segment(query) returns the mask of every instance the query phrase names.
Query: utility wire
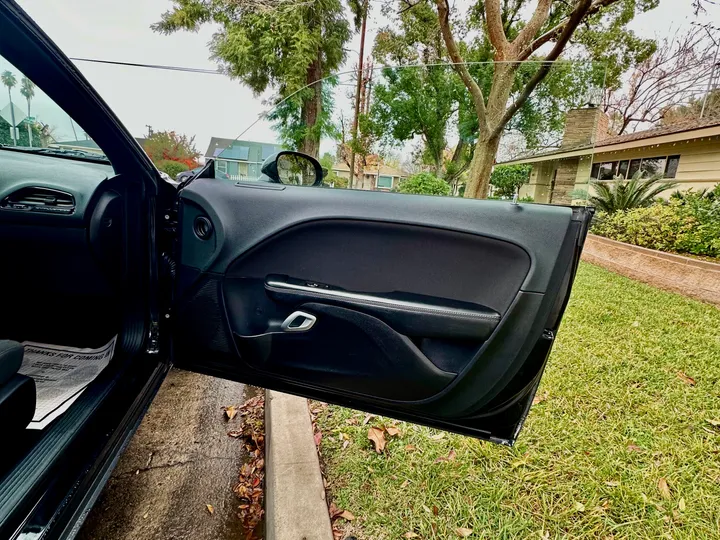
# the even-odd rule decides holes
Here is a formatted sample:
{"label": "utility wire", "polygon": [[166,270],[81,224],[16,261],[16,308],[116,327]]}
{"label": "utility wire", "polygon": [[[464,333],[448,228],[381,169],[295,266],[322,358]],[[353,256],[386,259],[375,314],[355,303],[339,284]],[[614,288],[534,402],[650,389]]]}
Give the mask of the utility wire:
{"label": "utility wire", "polygon": [[226,75],[221,71],[208,69],[166,65],[137,63],[96,59],[86,58],[70,57],[71,60],[77,61],[113,65],[156,69],[196,73],[202,73],[216,75]]}

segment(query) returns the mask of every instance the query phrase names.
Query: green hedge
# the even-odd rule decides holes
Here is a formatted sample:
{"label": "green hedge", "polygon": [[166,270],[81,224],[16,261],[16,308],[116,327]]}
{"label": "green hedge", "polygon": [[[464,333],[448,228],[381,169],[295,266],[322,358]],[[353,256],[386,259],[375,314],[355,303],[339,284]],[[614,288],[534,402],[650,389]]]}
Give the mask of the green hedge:
{"label": "green hedge", "polygon": [[402,193],[449,196],[451,193],[450,185],[445,181],[437,177],[430,173],[425,172],[416,174],[401,182],[397,190]]}
{"label": "green hedge", "polygon": [[156,166],[159,170],[168,174],[172,179],[175,179],[176,175],[182,172],[189,170],[189,166],[184,163],[172,160],[160,160],[156,162]]}
{"label": "green hedge", "polygon": [[667,202],[660,202],[648,207],[617,211],[612,214],[601,212],[595,218],[591,231],[595,234],[623,242],[662,251],[691,254],[716,258],[720,257],[720,198],[710,197],[691,192],[679,197],[673,197]]}

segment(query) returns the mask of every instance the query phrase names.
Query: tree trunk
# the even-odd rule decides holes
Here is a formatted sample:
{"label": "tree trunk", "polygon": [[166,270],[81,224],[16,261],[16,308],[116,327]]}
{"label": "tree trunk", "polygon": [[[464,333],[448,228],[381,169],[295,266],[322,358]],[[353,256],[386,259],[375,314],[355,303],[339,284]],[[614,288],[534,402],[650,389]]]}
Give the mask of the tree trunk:
{"label": "tree trunk", "polygon": [[313,93],[311,97],[303,102],[301,109],[301,118],[302,122],[305,127],[305,136],[300,151],[313,157],[319,158],[319,153],[321,133],[319,133],[319,126],[316,126],[322,111],[322,85],[321,81],[322,75],[321,62],[319,58],[312,62],[308,68],[306,81]]}
{"label": "tree trunk", "polygon": [[500,136],[489,140],[479,139],[476,144],[472,160],[470,166],[464,196],[466,198],[487,198],[490,184],[490,177],[495,158],[499,146]]}

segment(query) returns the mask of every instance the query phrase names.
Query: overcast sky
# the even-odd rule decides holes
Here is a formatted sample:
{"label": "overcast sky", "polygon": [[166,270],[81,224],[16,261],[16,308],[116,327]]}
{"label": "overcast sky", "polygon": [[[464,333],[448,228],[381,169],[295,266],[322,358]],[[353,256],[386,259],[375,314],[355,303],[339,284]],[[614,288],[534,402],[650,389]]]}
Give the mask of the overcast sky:
{"label": "overcast sky", "polygon": [[[80,69],[112,108],[134,136],[143,136],[148,124],[157,130],[173,130],[195,136],[198,148],[204,153],[211,136],[235,138],[250,125],[267,106],[261,102],[270,95],[256,97],[238,82],[219,75],[199,74],[76,62]],[[149,29],[172,4],[169,0],[131,0],[119,1],[75,0],[71,3],[54,0],[20,0],[20,4],[38,23],[68,56],[141,63],[216,69],[214,63],[209,60],[208,45],[214,30],[211,26],[204,27],[197,33],[182,32],[167,36],[156,34]],[[657,9],[637,17],[632,23],[632,28],[643,37],[663,37],[678,30],[688,29],[694,18],[691,8],[691,0],[661,0]],[[267,122],[261,121],[245,134],[242,138],[271,142],[275,140],[275,134]],[[370,0],[373,8],[368,25],[368,43],[372,44],[375,33],[386,22],[381,15],[378,1]],[[356,36],[351,45],[347,65],[350,70],[357,60],[359,40]],[[720,20],[720,7],[716,4],[702,20],[717,24]]]}

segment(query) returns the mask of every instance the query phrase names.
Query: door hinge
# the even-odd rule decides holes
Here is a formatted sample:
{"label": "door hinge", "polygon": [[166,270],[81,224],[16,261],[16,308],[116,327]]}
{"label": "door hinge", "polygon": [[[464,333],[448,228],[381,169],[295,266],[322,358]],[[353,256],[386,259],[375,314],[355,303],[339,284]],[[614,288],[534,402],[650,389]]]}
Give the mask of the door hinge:
{"label": "door hinge", "polygon": [[147,354],[158,354],[160,351],[159,341],[160,335],[159,328],[159,324],[157,321],[153,321],[152,320],[148,337],[148,344],[146,350]]}

